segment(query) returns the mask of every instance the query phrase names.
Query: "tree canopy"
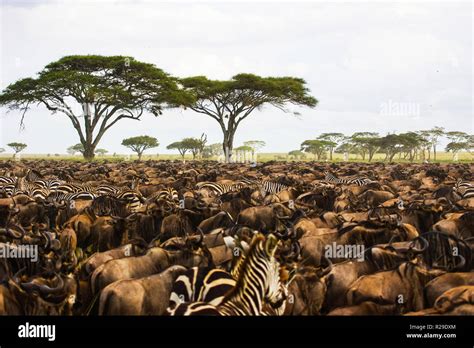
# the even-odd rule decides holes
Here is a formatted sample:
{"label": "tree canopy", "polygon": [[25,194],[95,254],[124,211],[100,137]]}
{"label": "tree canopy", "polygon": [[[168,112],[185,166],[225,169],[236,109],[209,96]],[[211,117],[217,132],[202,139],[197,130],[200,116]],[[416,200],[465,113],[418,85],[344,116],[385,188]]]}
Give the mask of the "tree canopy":
{"label": "tree canopy", "polygon": [[[84,147],[83,155],[87,159],[92,159],[94,155],[94,150],[107,130],[122,119],[128,119],[139,120],[145,111],[157,116],[162,113],[163,108],[189,104],[193,99],[191,95],[178,88],[177,80],[152,64],[140,62],[131,57],[119,56],[76,55],[64,57],[57,61],[49,64],[40,72],[36,78],[24,78],[9,85],[0,95],[0,105],[8,106],[10,110],[20,110],[23,116],[34,105],[42,105],[52,112],[63,114],[68,117],[78,134],[80,142]],[[82,107],[82,113],[77,113],[77,106]]]}
{"label": "tree canopy", "polygon": [[16,157],[16,154],[24,150],[27,146],[27,144],[17,142],[13,142],[8,144],[6,144],[14,150],[14,154],[13,157]]}
{"label": "tree canopy", "polygon": [[143,136],[138,136],[127,138],[122,141],[122,145],[129,148],[130,149],[134,152],[136,152],[138,156],[138,159],[141,160],[144,151],[150,148],[158,147],[159,143],[157,139],[153,137],[142,135]]}
{"label": "tree canopy", "polygon": [[234,149],[237,151],[245,151],[254,152],[254,148],[250,147],[252,146],[245,145],[241,145],[243,146],[240,146]]}
{"label": "tree canopy", "polygon": [[108,150],[99,148],[100,149],[96,149],[95,152],[96,153],[100,155],[100,156],[104,156],[105,154],[109,152]]}
{"label": "tree canopy", "polygon": [[316,156],[317,160],[320,160],[325,151],[327,151],[330,146],[334,147],[335,143],[330,141],[324,140],[320,140],[316,139],[314,140],[305,140],[301,145],[301,150],[305,152],[313,154]]}
{"label": "tree canopy", "polygon": [[304,153],[300,150],[293,150],[289,152],[288,151],[288,155],[291,157],[293,157],[297,159],[301,158],[305,158],[305,157]]}
{"label": "tree canopy", "polygon": [[252,154],[253,154],[262,148],[266,146],[266,145],[265,141],[255,140],[244,141],[244,146],[247,146],[251,148]]}
{"label": "tree canopy", "polygon": [[167,149],[177,149],[184,160],[184,157],[186,153],[189,149],[188,144],[181,142],[183,141],[178,141],[172,143],[167,146]]}
{"label": "tree canopy", "polygon": [[240,123],[255,110],[261,108],[265,105],[271,105],[281,110],[286,111],[285,107],[289,104],[300,105],[315,107],[317,103],[316,99],[309,95],[309,90],[305,87],[306,83],[302,78],[288,77],[262,77],[251,74],[237,74],[230,80],[223,81],[211,80],[203,76],[198,76],[181,79],[181,83],[187,91],[193,94],[195,101],[187,105],[194,111],[208,116],[216,120],[220,126],[224,137],[222,146],[226,157],[226,162],[230,159],[235,133]]}
{"label": "tree canopy", "polygon": [[334,149],[338,144],[341,141],[345,138],[344,134],[340,133],[322,133],[318,138],[319,140],[323,140],[332,143],[328,145],[329,152],[331,161],[333,158],[333,153]]}
{"label": "tree canopy", "polygon": [[204,147],[203,152],[203,157],[206,158],[210,158],[214,156],[218,156],[222,154],[223,153],[222,148],[222,144],[220,143],[213,143],[215,144],[211,144]]}
{"label": "tree canopy", "polygon": [[67,153],[71,155],[73,155],[78,152],[82,154],[83,154],[84,150],[84,146],[80,143],[73,145],[67,148]]}

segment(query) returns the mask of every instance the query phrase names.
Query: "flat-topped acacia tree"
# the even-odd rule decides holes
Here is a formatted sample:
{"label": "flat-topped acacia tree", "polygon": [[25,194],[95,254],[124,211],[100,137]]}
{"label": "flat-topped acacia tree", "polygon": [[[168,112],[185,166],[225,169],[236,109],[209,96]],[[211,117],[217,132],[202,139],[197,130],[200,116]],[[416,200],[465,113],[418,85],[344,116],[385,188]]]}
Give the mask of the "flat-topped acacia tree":
{"label": "flat-topped acacia tree", "polygon": [[157,139],[149,136],[144,135],[142,136],[138,136],[125,139],[122,141],[122,145],[128,148],[137,153],[139,162],[141,159],[144,151],[151,148],[158,147],[159,143]]}
{"label": "flat-topped acacia tree", "polygon": [[162,113],[163,108],[179,106],[190,103],[193,97],[178,88],[177,80],[152,64],[140,62],[131,57],[117,56],[75,55],[64,57],[57,61],[49,64],[40,72],[36,78],[25,78],[9,85],[0,95],[0,105],[7,106],[11,110],[19,110],[24,115],[34,105],[42,105],[54,113],[60,113],[68,117],[78,134],[81,143],[84,148],[83,155],[85,159],[90,160],[94,157],[94,151],[106,131],[119,121],[123,119],[139,120],[145,111],[157,116]]}
{"label": "flat-topped acacia tree", "polygon": [[13,143],[6,144],[14,150],[13,158],[15,158],[17,154],[18,153],[24,150],[27,146],[27,144],[16,142],[11,142]]}
{"label": "flat-topped acacia tree", "polygon": [[309,95],[309,90],[305,87],[306,83],[302,78],[288,77],[262,77],[251,74],[238,74],[230,80],[222,81],[210,80],[203,76],[185,78],[180,80],[183,87],[194,95],[195,101],[187,106],[197,113],[204,114],[216,120],[220,125],[224,138],[222,144],[227,163],[229,161],[233,146],[234,137],[239,124],[256,109],[260,109],[267,104],[286,112],[285,105],[291,104],[315,107],[317,103],[316,99]]}

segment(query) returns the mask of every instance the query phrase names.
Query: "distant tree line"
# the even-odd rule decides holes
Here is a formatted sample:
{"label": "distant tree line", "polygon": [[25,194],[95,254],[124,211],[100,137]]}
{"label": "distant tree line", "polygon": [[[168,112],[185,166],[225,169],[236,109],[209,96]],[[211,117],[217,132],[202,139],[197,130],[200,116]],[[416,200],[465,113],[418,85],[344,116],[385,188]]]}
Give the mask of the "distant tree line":
{"label": "distant tree line", "polygon": [[440,143],[442,138],[446,138],[450,142],[445,146],[445,151],[453,153],[453,157],[461,151],[466,151],[471,153],[474,149],[474,136],[465,132],[459,131],[447,131],[442,127],[435,127],[429,130],[415,131],[397,134],[393,133],[382,136],[375,132],[357,132],[349,136],[339,133],[324,133],[320,135],[315,139],[306,140],[301,143],[301,149],[292,151],[288,155],[296,156],[299,150],[314,155],[316,160],[320,160],[328,154],[331,161],[334,153],[342,153],[355,154],[365,160],[372,161],[376,153],[381,153],[385,155],[384,161],[392,162],[397,154],[399,159],[409,160],[411,163],[416,159],[424,161],[430,161],[433,153],[433,160],[436,161],[437,147]]}

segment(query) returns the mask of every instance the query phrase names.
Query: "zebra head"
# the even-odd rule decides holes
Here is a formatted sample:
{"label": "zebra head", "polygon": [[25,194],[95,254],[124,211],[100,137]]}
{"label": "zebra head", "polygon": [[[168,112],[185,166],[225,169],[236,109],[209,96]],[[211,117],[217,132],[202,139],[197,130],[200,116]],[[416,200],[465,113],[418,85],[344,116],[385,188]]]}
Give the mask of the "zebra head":
{"label": "zebra head", "polygon": [[265,257],[264,259],[267,267],[267,275],[264,287],[265,294],[264,297],[271,307],[276,309],[282,307],[283,304],[287,297],[287,287],[285,281],[287,279],[282,279],[283,271],[282,273],[282,268],[275,257],[275,252],[280,242],[273,234],[269,234],[264,242],[262,241]]}

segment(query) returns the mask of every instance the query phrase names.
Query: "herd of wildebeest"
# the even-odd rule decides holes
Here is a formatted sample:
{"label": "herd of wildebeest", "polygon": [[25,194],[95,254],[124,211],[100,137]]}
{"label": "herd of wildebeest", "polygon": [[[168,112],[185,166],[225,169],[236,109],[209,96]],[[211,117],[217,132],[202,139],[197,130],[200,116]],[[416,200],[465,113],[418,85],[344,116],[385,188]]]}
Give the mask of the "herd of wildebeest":
{"label": "herd of wildebeest", "polygon": [[[459,163],[448,164],[280,162],[252,164],[224,164],[211,161],[78,162],[66,161],[0,161],[0,249],[4,250],[0,263],[0,313],[6,315],[474,315],[474,207],[473,164]],[[37,260],[19,251],[26,247],[37,251]]]}

